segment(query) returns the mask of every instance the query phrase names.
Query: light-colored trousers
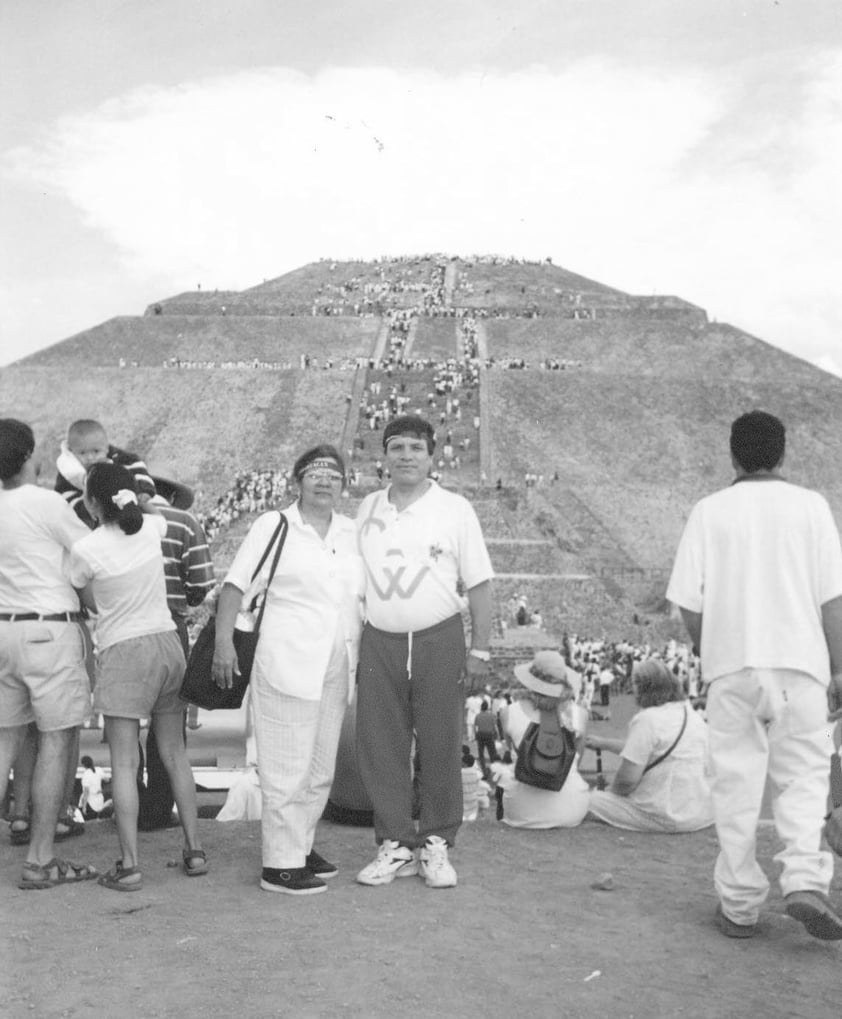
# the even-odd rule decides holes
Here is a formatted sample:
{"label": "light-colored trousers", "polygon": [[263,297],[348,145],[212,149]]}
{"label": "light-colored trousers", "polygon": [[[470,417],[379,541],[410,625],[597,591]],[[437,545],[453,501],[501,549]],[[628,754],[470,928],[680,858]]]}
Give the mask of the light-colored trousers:
{"label": "light-colored trousers", "polygon": [[714,879],[724,914],[736,923],[753,924],[769,892],[769,882],[756,861],[756,833],[767,774],[772,783],[772,804],[775,827],[784,847],[774,858],[782,867],[780,882],[782,894],[809,889],[827,893],[833,874],[832,854],[820,849],[822,825],[827,803],[833,727],[827,722],[826,688],[805,673],[782,669],[745,669],[737,673],[713,680],[708,693],[707,710],[713,778],[712,797],[720,852],[715,866]]}
{"label": "light-colored trousers", "polygon": [[257,669],[251,684],[258,765],[262,802],[262,855],[264,867],[283,869],[303,867],[313,844],[317,825],[327,801],[333,778],[341,727],[348,701],[349,671],[344,640],[337,638],[327,668],[320,700],[307,700],[282,694],[270,686]]}

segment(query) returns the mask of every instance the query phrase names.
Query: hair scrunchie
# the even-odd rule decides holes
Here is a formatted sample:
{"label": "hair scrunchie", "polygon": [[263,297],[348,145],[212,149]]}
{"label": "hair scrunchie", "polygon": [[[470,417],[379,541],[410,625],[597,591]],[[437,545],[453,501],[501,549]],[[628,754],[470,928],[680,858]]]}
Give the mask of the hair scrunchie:
{"label": "hair scrunchie", "polygon": [[112,496],[112,502],[121,510],[130,504],[137,504],[137,496],[133,491],[126,489],[121,489]]}

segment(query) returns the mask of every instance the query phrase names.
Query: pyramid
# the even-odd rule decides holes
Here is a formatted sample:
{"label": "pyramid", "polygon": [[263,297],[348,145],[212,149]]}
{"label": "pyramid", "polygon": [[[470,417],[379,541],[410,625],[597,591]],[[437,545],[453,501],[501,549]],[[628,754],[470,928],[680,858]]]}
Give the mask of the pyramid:
{"label": "pyramid", "polygon": [[[823,491],[837,515],[842,513],[842,485],[836,465],[842,461],[842,381],[732,326],[711,322],[703,309],[675,296],[633,296],[554,265],[492,256],[453,257],[431,254],[365,261],[321,260],[242,291],[195,291],[153,301],[142,315],[115,317],[0,370],[2,413],[29,421],[43,446],[48,470],[70,420],[92,416],[104,422],[112,439],[195,487],[200,511],[226,494],[238,472],[290,466],[296,454],[316,441],[332,441],[351,457],[360,474],[360,492],[375,484],[380,439],[365,412],[375,382],[380,384],[379,401],[393,389],[439,427],[439,454],[448,431],[461,463],[442,469],[442,481],[472,498],[484,526],[496,572],[499,605],[521,593],[542,610],[552,643],[562,629],[636,639],[670,631],[662,597],[673,552],[689,508],[703,494],[730,482],[727,431],[733,417],[757,406],[779,415],[788,427],[787,477]],[[446,415],[435,387],[437,365],[466,365],[476,367],[476,380],[460,386],[461,419]],[[218,535],[220,562],[230,557],[233,537]]]}

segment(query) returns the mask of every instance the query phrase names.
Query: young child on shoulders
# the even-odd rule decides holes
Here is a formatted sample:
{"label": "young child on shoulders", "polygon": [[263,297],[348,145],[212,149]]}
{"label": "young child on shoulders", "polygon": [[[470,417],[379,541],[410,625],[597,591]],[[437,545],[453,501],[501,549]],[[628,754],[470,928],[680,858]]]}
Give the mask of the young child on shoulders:
{"label": "young child on shoulders", "polygon": [[84,505],[83,494],[86,472],[93,463],[110,461],[126,468],[133,475],[140,502],[155,495],[155,485],[144,462],[134,454],[110,444],[105,428],[97,421],[89,419],[80,419],[71,424],[56,463],[57,475],[54,487],[66,500],[83,522],[93,529],[94,523]]}

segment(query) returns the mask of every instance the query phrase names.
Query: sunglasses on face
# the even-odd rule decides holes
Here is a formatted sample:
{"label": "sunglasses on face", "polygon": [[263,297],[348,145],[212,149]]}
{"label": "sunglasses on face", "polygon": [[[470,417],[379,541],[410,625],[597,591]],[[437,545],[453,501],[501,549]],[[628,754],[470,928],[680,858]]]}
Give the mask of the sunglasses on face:
{"label": "sunglasses on face", "polygon": [[341,483],[343,480],[343,475],[339,472],[328,470],[320,470],[305,471],[302,477],[318,482]]}

